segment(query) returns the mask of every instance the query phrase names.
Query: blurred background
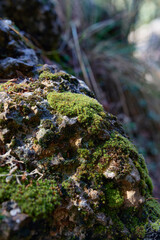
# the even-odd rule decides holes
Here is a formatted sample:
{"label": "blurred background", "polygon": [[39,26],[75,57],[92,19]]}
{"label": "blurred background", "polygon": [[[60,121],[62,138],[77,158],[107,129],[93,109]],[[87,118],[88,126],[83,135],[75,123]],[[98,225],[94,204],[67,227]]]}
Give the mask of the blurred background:
{"label": "blurred background", "polygon": [[62,23],[62,36],[61,43],[58,50],[47,52],[48,58],[59,63],[65,70],[79,78],[83,79],[95,93],[96,97],[103,105],[106,110],[116,115],[122,123],[128,134],[145,158],[154,184],[154,197],[160,201],[160,0],[153,0],[81,0],[57,0],[57,11]]}
{"label": "blurred background", "polygon": [[0,0],[0,17],[12,19],[15,24],[15,29],[19,29],[25,37],[25,41],[37,52],[43,61],[42,63],[57,64],[64,70],[78,78],[83,79],[94,92],[96,97],[103,105],[105,110],[115,114],[122,123],[127,133],[139,150],[145,157],[154,185],[154,197],[160,201],[160,1],[158,0],[29,0],[16,0],[12,1],[8,0]]}

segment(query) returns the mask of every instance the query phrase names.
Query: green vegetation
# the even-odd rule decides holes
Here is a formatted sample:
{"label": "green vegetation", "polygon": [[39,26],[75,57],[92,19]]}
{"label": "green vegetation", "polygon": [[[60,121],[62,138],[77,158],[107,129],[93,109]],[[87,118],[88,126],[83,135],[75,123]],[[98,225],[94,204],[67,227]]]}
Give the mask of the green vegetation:
{"label": "green vegetation", "polygon": [[112,136],[110,140],[106,142],[104,146],[107,148],[112,148],[116,155],[120,150],[120,154],[122,158],[123,156],[124,166],[124,167],[121,166],[119,173],[121,175],[125,174],[131,170],[130,167],[128,160],[131,158],[138,170],[140,174],[141,178],[141,183],[140,181],[142,195],[146,195],[147,193],[152,194],[153,188],[153,186],[151,178],[149,176],[148,169],[147,169],[145,161],[142,155],[140,155],[134,145],[129,140],[118,133],[114,134],[112,134]]}
{"label": "green vegetation", "polygon": [[9,81],[5,83],[0,85],[0,92],[4,91],[8,93],[13,93],[24,92],[25,89],[26,91],[29,87],[27,84],[23,83],[17,84]]}
{"label": "green vegetation", "polygon": [[54,92],[52,92],[48,94],[47,98],[50,105],[55,111],[63,115],[66,115],[70,117],[78,117],[78,121],[85,127],[87,127],[88,131],[94,134],[98,133],[100,130],[102,126],[103,121],[105,117],[105,112],[104,114],[103,108],[96,100],[89,97],[81,94],[77,94],[69,92],[60,93]]}
{"label": "green vegetation", "polygon": [[152,229],[156,231],[159,231],[160,227],[160,221],[159,218],[156,222],[152,223],[151,224]]}
{"label": "green vegetation", "polygon": [[64,72],[50,73],[52,72],[45,70],[47,71],[43,71],[39,76],[39,79],[40,81],[45,80],[56,80],[61,78],[61,77],[65,79],[65,80],[69,80],[70,79],[70,75]]}
{"label": "green vegetation", "polygon": [[40,216],[44,218],[48,217],[52,212],[55,208],[56,206],[60,204],[60,200],[61,201],[56,182],[53,180],[49,180],[45,179],[45,180],[32,181],[27,185],[24,184],[20,185],[15,182],[15,181],[7,183],[4,180],[0,179],[1,188],[0,189],[0,203],[7,200],[11,199],[15,200],[18,204],[22,211],[30,216],[35,220]]}
{"label": "green vegetation", "polygon": [[105,192],[106,194],[106,199],[109,207],[112,208],[118,208],[122,206],[124,201],[124,199],[119,189],[115,187],[113,183],[109,183],[105,186],[106,188]]}
{"label": "green vegetation", "polygon": [[[159,106],[160,102],[159,99],[159,82],[154,69],[146,68],[144,64],[132,56],[136,47],[128,42],[128,35],[137,27],[159,16],[160,11],[158,7],[160,4],[158,0],[153,1],[143,0],[128,0],[106,1],[102,0],[84,1],[86,0],[77,1],[67,0],[69,1],[58,0],[60,15],[64,23],[63,28],[62,46],[67,45],[66,51],[56,52],[60,55],[59,63],[63,65],[63,69],[67,70],[80,78],[84,79],[87,84],[93,91],[100,102],[105,106],[105,100],[107,100],[109,107],[109,111],[120,116],[127,116],[129,121],[125,122],[128,134],[134,141],[143,155],[150,159],[149,162],[150,173],[154,176],[154,168],[158,173],[157,162],[154,160],[159,157],[159,137],[157,133],[159,130],[160,115]],[[49,55],[54,61],[54,55]],[[65,39],[70,39],[68,44]],[[77,19],[79,23],[77,27]],[[147,79],[151,79],[150,83]],[[77,16],[75,21],[75,15]]]}
{"label": "green vegetation", "polygon": [[156,222],[160,217],[160,208],[159,204],[152,196],[148,196],[148,199],[147,199],[144,207],[146,212],[149,216],[149,217],[152,222]]}

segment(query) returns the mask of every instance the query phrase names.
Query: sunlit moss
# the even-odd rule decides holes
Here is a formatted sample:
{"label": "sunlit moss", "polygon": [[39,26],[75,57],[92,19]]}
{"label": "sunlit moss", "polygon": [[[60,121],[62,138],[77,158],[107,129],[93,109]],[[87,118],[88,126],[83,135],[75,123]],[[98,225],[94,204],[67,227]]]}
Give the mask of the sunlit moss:
{"label": "sunlit moss", "polygon": [[39,80],[42,80],[40,81],[45,80],[55,80],[61,77],[63,77],[65,80],[69,80],[70,76],[70,75],[64,72],[50,73],[52,72],[45,70],[47,71],[43,71],[39,76]]}
{"label": "sunlit moss", "polygon": [[59,93],[55,92],[52,92],[48,94],[47,98],[50,105],[54,110],[62,114],[62,115],[66,115],[70,117],[78,117],[78,121],[82,124],[87,127],[88,131],[92,133],[97,133],[100,131],[101,125],[105,116],[102,105],[99,104],[96,100],[84,95],[80,94],[74,94],[70,92]]}
{"label": "sunlit moss", "polygon": [[119,208],[121,205],[122,207],[122,205],[124,201],[124,199],[119,189],[114,186],[113,183],[109,183],[104,187],[106,187],[105,194],[106,192],[106,197],[108,206],[111,208]]}

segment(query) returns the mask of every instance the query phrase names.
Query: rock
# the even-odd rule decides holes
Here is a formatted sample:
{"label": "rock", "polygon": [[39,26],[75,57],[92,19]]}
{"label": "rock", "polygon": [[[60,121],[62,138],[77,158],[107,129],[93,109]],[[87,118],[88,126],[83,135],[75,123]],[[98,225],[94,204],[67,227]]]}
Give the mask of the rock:
{"label": "rock", "polygon": [[7,20],[0,20],[0,73],[0,78],[6,79],[16,77],[18,76],[18,72],[20,72],[25,75],[29,76],[34,74],[33,73],[34,68],[38,63],[38,59],[36,55],[34,50],[29,47],[27,47],[18,31],[16,30],[15,29],[11,21]]}
{"label": "rock", "polygon": [[[104,111],[102,106],[95,98],[84,82],[63,71],[59,71],[55,66],[37,66],[38,60],[33,50],[33,57],[25,61],[23,54],[27,48],[15,31],[8,26],[5,22],[1,21],[1,31],[0,40],[3,44],[1,48],[4,57],[0,62],[0,67],[4,66],[2,62],[9,57],[13,59],[12,51],[7,50],[11,40],[14,44],[13,52],[18,50],[19,54],[14,61],[18,62],[7,69],[3,67],[2,77],[15,77],[17,70],[24,74],[18,74],[16,82],[8,81],[0,86],[0,221],[0,240],[30,240],[34,239],[41,240],[60,240],[64,239],[69,240],[73,239],[82,240],[112,239],[116,240],[121,239],[146,239],[151,236],[155,237],[159,236],[160,206],[152,196],[152,183],[144,159],[126,136],[116,117]],[[28,78],[35,68],[37,74],[32,77]],[[9,40],[4,42],[3,35]]]}
{"label": "rock", "polygon": [[[26,236],[22,236],[22,232],[28,232],[29,240],[38,236],[38,239],[71,239],[75,237],[80,240],[85,239],[143,239],[148,230],[147,226],[151,226],[151,221],[156,221],[160,216],[159,204],[151,198],[152,184],[143,157],[139,155],[134,145],[126,138],[122,129],[114,116],[104,112],[102,107],[83,83],[65,72],[53,71],[49,68],[44,67],[44,71],[40,73],[39,78],[29,81],[21,80],[19,84],[14,83],[15,92],[10,91],[10,81],[1,86],[0,113],[4,116],[0,122],[0,130],[2,134],[9,132],[9,137],[1,141],[0,170],[1,174],[0,181],[1,186],[0,197],[2,221],[0,225],[2,240],[12,240],[11,232],[16,239],[26,239]],[[6,205],[6,201],[15,201],[10,205]],[[65,80],[65,92],[61,85]],[[9,181],[5,182],[8,177]]]}
{"label": "rock", "polygon": [[113,179],[116,175],[116,174],[108,169],[103,173],[104,177],[106,177],[108,180],[109,178]]}
{"label": "rock", "polygon": [[12,20],[17,25],[20,30],[24,31],[29,34],[29,38],[37,45],[40,47],[42,47],[46,50],[50,50],[57,47],[61,32],[61,25],[55,10],[54,1],[46,0],[45,1],[41,0],[30,0],[29,4],[27,0],[16,0],[12,1],[8,0],[1,0],[0,9],[0,16],[4,18],[8,18]]}
{"label": "rock", "polygon": [[139,204],[139,203],[143,203],[145,200],[144,196],[143,198],[142,196],[138,190],[137,191],[135,190],[129,190],[131,191],[126,191],[126,196],[127,194],[126,199],[127,202],[128,200],[129,204],[127,205],[134,206],[135,206]]}
{"label": "rock", "polygon": [[16,202],[12,201],[7,201],[9,202],[4,202],[2,205],[1,213],[3,217],[1,220],[0,229],[0,240],[11,239],[11,238],[13,239],[14,238],[18,230],[19,237],[21,237],[21,240],[24,236],[25,238],[25,233],[23,233],[23,229],[25,225],[29,223],[31,220],[28,215],[21,213],[21,211]]}

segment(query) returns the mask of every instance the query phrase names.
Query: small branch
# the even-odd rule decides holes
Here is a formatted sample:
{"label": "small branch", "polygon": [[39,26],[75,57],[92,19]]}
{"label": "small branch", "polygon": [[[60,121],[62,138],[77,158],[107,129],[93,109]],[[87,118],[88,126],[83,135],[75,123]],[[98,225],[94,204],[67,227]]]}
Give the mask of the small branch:
{"label": "small branch", "polygon": [[[37,174],[41,176],[39,177],[38,180],[42,178],[43,176],[43,174],[41,173],[36,169],[34,170],[30,173],[26,173],[25,171],[25,175],[28,176],[36,175]],[[23,174],[13,174],[15,175],[9,174],[0,174],[0,177],[6,177],[10,176],[18,178],[16,177],[23,177],[24,176],[24,172]]]}
{"label": "small branch", "polygon": [[77,55],[79,62],[84,78],[84,79],[86,83],[90,88],[92,87],[90,83],[90,81],[88,77],[88,76],[83,60],[80,47],[78,36],[76,27],[74,23],[72,21],[71,25],[72,33],[74,42]]}

